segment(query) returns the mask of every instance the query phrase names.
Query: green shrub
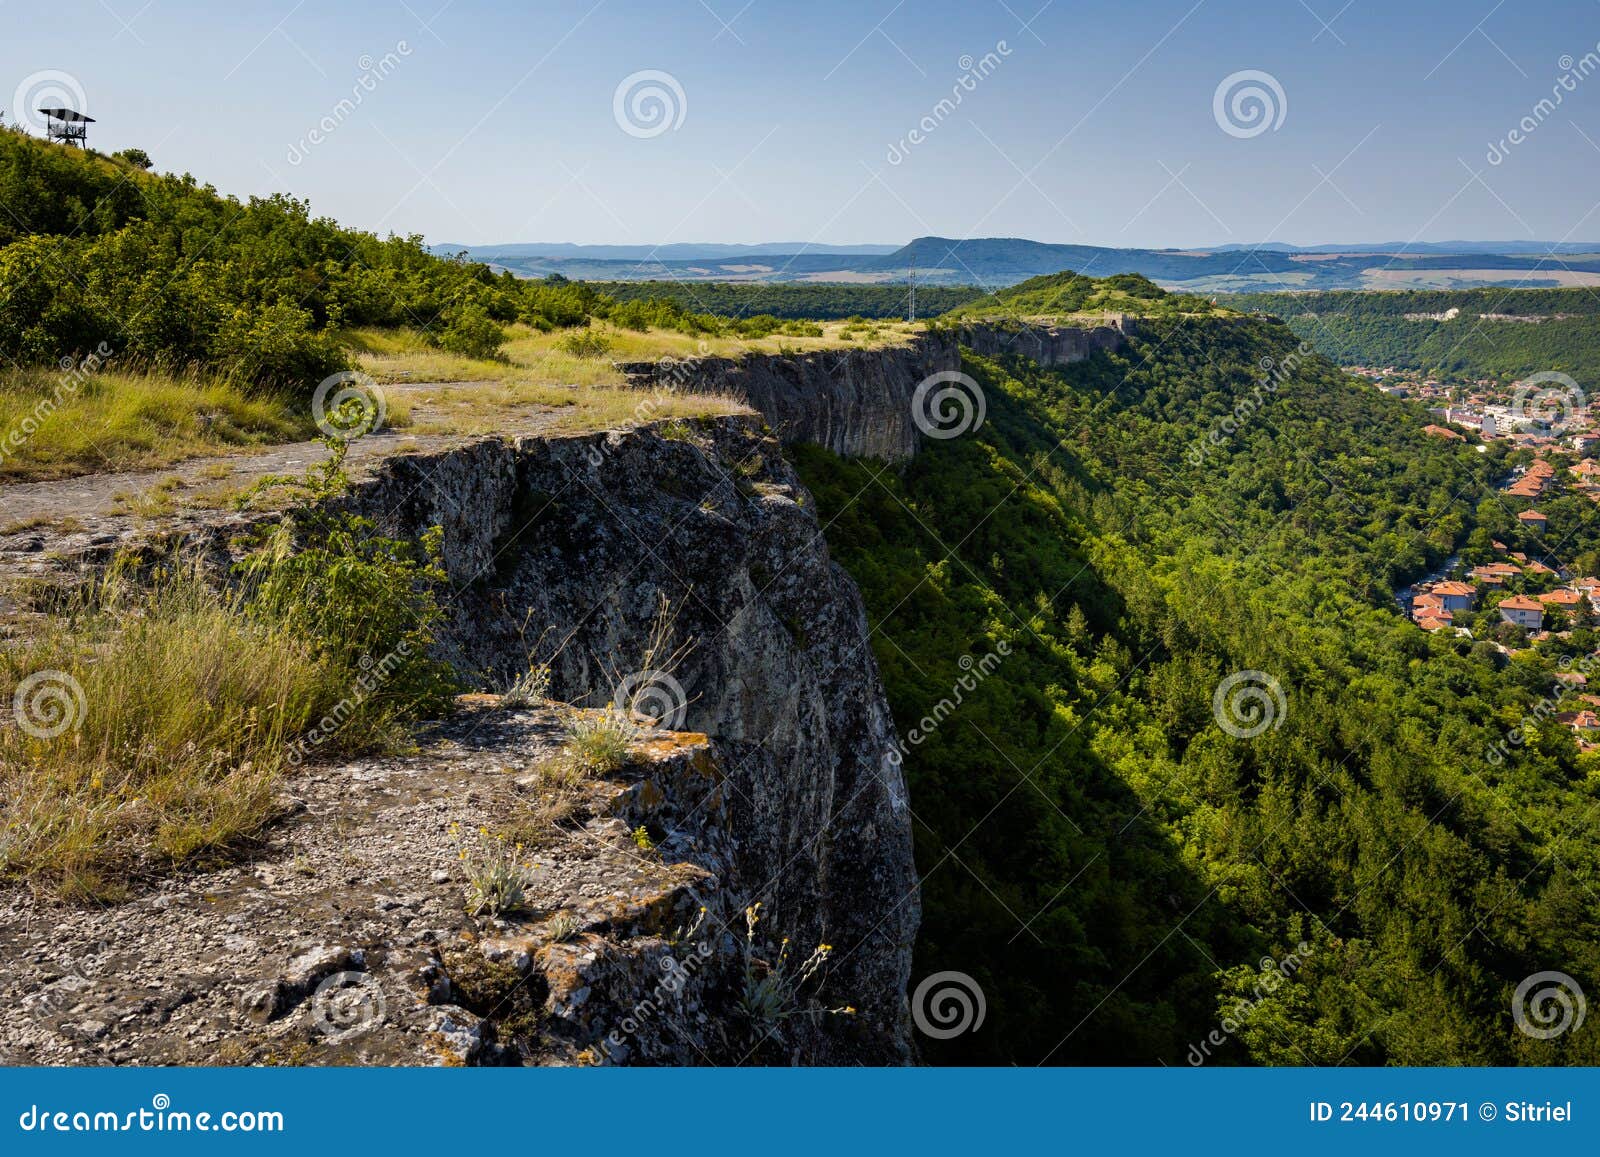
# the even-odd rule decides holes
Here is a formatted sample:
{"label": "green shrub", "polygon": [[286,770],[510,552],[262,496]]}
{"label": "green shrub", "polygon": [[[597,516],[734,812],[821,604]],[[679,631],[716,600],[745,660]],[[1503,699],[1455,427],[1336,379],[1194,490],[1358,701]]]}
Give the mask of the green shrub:
{"label": "green shrub", "polygon": [[481,305],[468,304],[458,308],[448,317],[446,325],[438,334],[437,343],[444,350],[464,356],[491,360],[498,356],[506,339],[505,331]]}
{"label": "green shrub", "polygon": [[239,308],[223,321],[212,348],[212,359],[229,379],[294,390],[308,394],[325,378],[348,367],[347,355],[330,334],[315,331],[312,315],[287,303],[277,303],[258,310]]}

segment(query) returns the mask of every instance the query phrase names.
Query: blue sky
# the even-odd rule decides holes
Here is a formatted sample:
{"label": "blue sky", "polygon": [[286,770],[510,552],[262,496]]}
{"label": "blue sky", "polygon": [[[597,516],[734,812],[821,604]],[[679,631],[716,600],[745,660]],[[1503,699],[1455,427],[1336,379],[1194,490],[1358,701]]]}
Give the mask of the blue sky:
{"label": "blue sky", "polygon": [[[1010,236],[1100,245],[1186,246],[1230,242],[1600,238],[1600,72],[1573,82],[1554,111],[1535,109],[1590,52],[1600,55],[1600,4],[1593,0],[1414,0],[1122,0],[903,0],[752,0],[554,0],[516,5],[478,0],[222,0],[94,0],[53,6],[0,0],[0,108],[16,120],[13,92],[82,91],[100,148],[144,146],[163,169],[189,172],[233,194],[292,192],[347,224],[456,242],[559,241],[638,243],[729,241],[901,242],[917,235]],[[1225,78],[1249,70],[1270,75],[1275,128],[1217,120],[1214,98]],[[618,122],[614,99],[625,77],[663,72],[673,127]],[[1491,164],[1490,147],[1531,116],[1536,127]],[[969,77],[958,108],[937,109]],[[917,144],[907,137],[925,119],[933,126]]]}

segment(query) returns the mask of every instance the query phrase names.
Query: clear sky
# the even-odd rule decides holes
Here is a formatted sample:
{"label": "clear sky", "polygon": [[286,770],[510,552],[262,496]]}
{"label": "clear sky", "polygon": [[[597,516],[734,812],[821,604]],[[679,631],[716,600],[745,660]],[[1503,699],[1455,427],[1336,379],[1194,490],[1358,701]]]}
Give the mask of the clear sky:
{"label": "clear sky", "polygon": [[[0,107],[15,121],[14,92],[82,91],[98,148],[144,147],[163,170],[187,171],[231,194],[291,192],[346,224],[454,242],[902,242],[916,235],[1001,236],[1116,246],[1190,246],[1233,242],[1600,238],[1600,73],[1573,78],[1600,57],[1600,4],[1593,0],[948,0],[547,0],[518,4],[473,0],[74,0],[53,4],[0,0]],[[1275,109],[1262,132],[1248,96],[1235,113],[1229,95],[1253,85]],[[635,108],[628,95],[655,86],[672,110],[652,122],[649,91]],[[1526,118],[1534,128],[1491,163],[1489,152]],[[1251,69],[1271,79],[1239,80],[1216,101],[1223,79]],[[1536,108],[1559,89],[1560,105]]]}

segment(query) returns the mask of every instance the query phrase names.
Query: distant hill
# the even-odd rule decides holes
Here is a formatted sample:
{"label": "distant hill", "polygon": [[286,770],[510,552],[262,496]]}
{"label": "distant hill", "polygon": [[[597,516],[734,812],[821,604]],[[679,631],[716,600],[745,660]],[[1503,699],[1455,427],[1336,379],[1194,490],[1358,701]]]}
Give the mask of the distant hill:
{"label": "distant hill", "polygon": [[471,245],[444,243],[429,246],[436,255],[449,256],[464,252],[473,260],[540,257],[605,261],[691,260],[718,260],[744,257],[797,254],[881,255],[895,252],[900,247],[890,244],[834,245],[795,241],[748,244],[688,243],[653,245],[581,244],[567,243],[526,243]]}
{"label": "distant hill", "polygon": [[1544,370],[1570,374],[1588,391],[1600,378],[1600,348],[1593,339],[1600,316],[1600,299],[1586,289],[1498,289],[1354,294],[1350,292],[1240,295],[1228,301],[1241,310],[1265,312],[1283,318],[1297,335],[1311,340],[1319,352],[1338,363],[1395,367],[1416,372],[1509,379]]}
{"label": "distant hill", "polygon": [[1512,283],[1527,287],[1600,287],[1600,243],[1466,242],[1405,244],[1398,242],[1301,248],[1280,243],[1193,249],[1145,249],[1045,243],[1022,238],[954,239],[927,235],[898,248],[868,245],[827,247],[778,242],[754,245],[589,246],[533,243],[469,247],[434,245],[435,253],[465,252],[469,258],[524,278],[564,277],[571,280],[777,283],[808,282],[878,285],[915,281],[922,285],[1000,288],[1034,277],[1070,271],[1092,276],[1139,274],[1169,288],[1204,294],[1362,289],[1464,289]]}

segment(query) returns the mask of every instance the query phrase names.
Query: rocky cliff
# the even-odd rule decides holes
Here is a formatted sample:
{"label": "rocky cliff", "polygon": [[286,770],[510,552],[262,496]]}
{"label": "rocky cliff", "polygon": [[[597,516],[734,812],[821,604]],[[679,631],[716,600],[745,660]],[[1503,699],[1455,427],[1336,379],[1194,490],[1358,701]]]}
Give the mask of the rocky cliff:
{"label": "rocky cliff", "polygon": [[[363,467],[346,502],[400,537],[440,525],[451,588],[440,650],[479,687],[501,686],[534,661],[551,665],[551,700],[595,708],[619,703],[662,724],[642,734],[626,767],[571,788],[552,779],[570,709],[476,698],[456,717],[421,735],[414,756],[302,767],[284,780],[286,818],[247,861],[171,878],[122,905],[68,911],[16,888],[0,893],[0,948],[10,963],[0,987],[0,1061],[23,1063],[906,1063],[914,1058],[905,995],[920,908],[906,796],[859,593],[827,554],[809,497],[756,417],[589,436],[487,439]],[[500,920],[469,914],[457,830],[538,828],[526,907]],[[775,963],[788,939],[790,981],[817,945],[832,947],[826,964],[807,982],[750,993],[747,962]],[[178,528],[195,545],[222,553],[238,518],[219,514]],[[545,823],[554,795],[562,798],[560,823]],[[759,927],[749,935],[745,912],[759,904]]]}
{"label": "rocky cliff", "polygon": [[445,563],[457,590],[443,647],[459,666],[503,682],[532,658],[551,663],[555,699],[598,705],[641,694],[664,705],[674,725],[709,735],[726,778],[725,804],[732,871],[720,885],[743,904],[760,902],[772,923],[797,944],[832,943],[837,950],[829,984],[860,1012],[822,1025],[810,1059],[908,1059],[904,996],[919,908],[904,784],[892,755],[895,739],[855,585],[829,558],[807,494],[773,440],[754,419],[721,419],[669,440],[650,429],[577,438],[485,442],[438,459],[397,459],[361,491],[358,504],[392,534],[414,535],[435,524],[445,527]]}
{"label": "rocky cliff", "polygon": [[917,384],[930,375],[959,365],[959,350],[948,337],[928,335],[907,346],[885,349],[843,349],[795,355],[751,355],[736,359],[710,357],[621,365],[634,387],[651,392],[680,391],[734,397],[760,412],[783,442],[810,442],[846,456],[865,456],[894,460],[915,454],[919,438],[911,419],[909,401]]}
{"label": "rocky cliff", "polygon": [[1021,355],[1051,367],[1081,361],[1098,351],[1122,349],[1131,331],[1131,319],[1113,318],[1103,325],[1083,327],[1003,322],[970,323],[957,329],[936,328],[901,347],[823,351],[796,355],[751,355],[737,359],[706,357],[620,365],[635,387],[651,393],[686,392],[732,396],[762,414],[783,443],[805,442],[820,445],[845,457],[908,458],[916,453],[923,437],[913,418],[913,399],[918,385],[939,372],[959,371],[962,345],[984,356]]}
{"label": "rocky cliff", "polygon": [[1136,335],[1136,319],[1113,316],[1103,324],[1092,326],[1069,326],[1015,322],[993,322],[965,325],[955,333],[960,344],[983,356],[1016,355],[1027,357],[1045,366],[1061,366],[1083,361],[1098,351],[1113,352],[1124,348],[1129,337]]}

